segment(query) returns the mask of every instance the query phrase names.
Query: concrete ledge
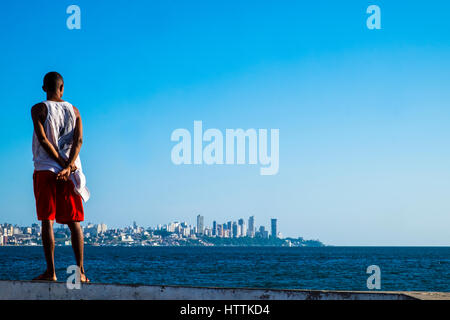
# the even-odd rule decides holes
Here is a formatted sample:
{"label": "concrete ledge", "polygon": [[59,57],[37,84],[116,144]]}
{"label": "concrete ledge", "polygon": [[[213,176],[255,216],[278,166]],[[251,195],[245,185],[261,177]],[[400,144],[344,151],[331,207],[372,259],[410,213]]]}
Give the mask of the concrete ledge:
{"label": "concrete ledge", "polygon": [[60,282],[10,281],[0,281],[0,300],[7,300],[402,300],[433,299],[450,299],[450,293],[418,292],[374,292],[352,291],[327,291],[293,290],[259,289],[245,288],[186,287],[178,286],[136,285],[110,284],[104,284],[96,283],[82,284],[81,289],[67,289],[66,283]]}

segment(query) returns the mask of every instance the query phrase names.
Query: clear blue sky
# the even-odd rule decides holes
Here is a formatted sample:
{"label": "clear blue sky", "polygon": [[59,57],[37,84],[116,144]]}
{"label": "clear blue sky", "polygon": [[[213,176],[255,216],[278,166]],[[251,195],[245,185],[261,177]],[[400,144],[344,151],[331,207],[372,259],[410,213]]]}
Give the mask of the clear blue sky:
{"label": "clear blue sky", "polygon": [[[269,226],[269,219],[276,216],[283,236],[302,236],[337,245],[450,245],[450,148],[450,1],[443,1],[133,1],[13,1],[2,3],[0,9],[0,87],[2,116],[0,154],[0,221],[25,225],[36,221],[32,187],[31,122],[30,107],[45,98],[41,88],[43,74],[56,69],[65,79],[65,98],[79,108],[84,122],[85,138],[81,156],[92,197],[85,207],[86,221],[117,226],[129,225],[134,220],[145,227],[177,220],[194,224],[197,213],[204,215],[206,225],[255,215],[255,224]],[[202,120],[205,128],[280,128],[280,170],[277,176],[259,176],[259,166],[176,166],[170,161],[171,133],[176,128],[192,128],[194,120]],[[372,3],[381,7],[382,30],[368,30],[366,9]],[[81,7],[81,30],[67,30],[66,9],[72,3]]]}

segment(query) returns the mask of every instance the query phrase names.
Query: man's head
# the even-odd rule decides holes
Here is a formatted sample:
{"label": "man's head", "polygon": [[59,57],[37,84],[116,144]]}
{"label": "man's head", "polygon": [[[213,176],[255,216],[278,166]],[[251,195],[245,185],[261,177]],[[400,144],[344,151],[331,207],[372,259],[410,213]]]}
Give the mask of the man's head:
{"label": "man's head", "polygon": [[64,90],[64,82],[62,76],[57,72],[49,72],[44,76],[43,85],[43,90],[49,95],[55,95],[61,98],[63,94]]}

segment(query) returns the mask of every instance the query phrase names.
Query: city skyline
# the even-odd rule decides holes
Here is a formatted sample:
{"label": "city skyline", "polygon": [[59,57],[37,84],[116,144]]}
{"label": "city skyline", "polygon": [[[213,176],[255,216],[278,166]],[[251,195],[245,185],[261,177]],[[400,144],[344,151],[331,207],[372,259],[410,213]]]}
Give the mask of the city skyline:
{"label": "city skyline", "polygon": [[[197,224],[193,226],[185,222],[173,221],[166,224],[146,227],[139,226],[135,220],[130,225],[120,228],[110,228],[104,223],[93,224],[88,222],[82,227],[85,244],[97,246],[170,246],[191,245],[213,246],[217,245],[248,246],[263,246],[267,245],[278,246],[324,246],[319,240],[306,240],[302,237],[292,238],[284,238],[281,233],[277,231],[277,219],[271,218],[270,234],[262,224],[256,229],[254,216],[248,217],[248,227],[243,218],[218,224],[215,220],[210,227],[205,225],[203,216],[197,215]],[[35,246],[42,244],[41,233],[41,227],[40,223],[34,223],[30,226],[21,226],[4,223],[0,225],[0,246],[22,245],[29,246]],[[71,236],[67,225],[62,224],[53,229],[57,245],[71,246]]]}
{"label": "city skyline", "polygon": [[[254,237],[256,233],[262,231],[269,231],[265,229],[267,225],[260,225],[259,230],[254,223],[255,219],[254,215],[248,217],[248,223],[247,225],[242,217],[235,221],[231,220],[219,225],[216,220],[212,220],[211,228],[204,224],[204,216],[198,214],[196,217],[196,225],[190,224],[185,221],[177,220],[163,224],[150,225],[143,228],[157,230],[166,229],[168,230],[178,225],[184,225],[193,230],[197,234],[206,234],[212,236],[218,236],[217,231],[221,228],[232,232],[229,237],[240,236],[245,236]],[[266,236],[281,237],[281,232],[277,232],[277,227],[276,225],[277,219],[271,217],[270,222],[270,232]],[[0,225],[7,224],[13,226],[13,227],[28,228],[32,226],[40,225],[40,221],[35,221],[30,224],[24,225],[15,224],[8,222],[1,223]],[[82,228],[88,228],[93,225],[104,226],[109,226],[104,221],[96,223],[89,221],[83,221],[81,224]],[[141,227],[134,219],[129,225],[121,226],[116,226],[109,229],[120,229],[132,226],[134,228]],[[54,228],[66,228],[66,224],[60,224],[56,223]],[[233,233],[233,226],[239,227],[239,232]],[[213,227],[217,224],[217,230]],[[275,220],[275,226],[273,223]]]}

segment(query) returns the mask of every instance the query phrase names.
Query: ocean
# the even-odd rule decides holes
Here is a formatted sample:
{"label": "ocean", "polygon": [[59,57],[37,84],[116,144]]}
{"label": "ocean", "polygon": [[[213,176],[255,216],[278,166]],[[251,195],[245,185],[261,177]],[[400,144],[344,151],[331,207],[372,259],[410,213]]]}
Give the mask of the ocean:
{"label": "ocean", "polygon": [[[367,266],[378,265],[381,271],[381,291],[437,291],[450,292],[450,247],[265,247],[101,247],[85,246],[85,269],[92,282],[105,283],[232,287],[333,290],[367,290]],[[0,280],[29,280],[43,271],[45,267],[43,251],[42,247],[0,247]],[[71,247],[55,247],[55,259],[58,281],[67,279],[66,267],[75,263]]]}

